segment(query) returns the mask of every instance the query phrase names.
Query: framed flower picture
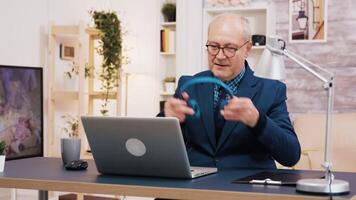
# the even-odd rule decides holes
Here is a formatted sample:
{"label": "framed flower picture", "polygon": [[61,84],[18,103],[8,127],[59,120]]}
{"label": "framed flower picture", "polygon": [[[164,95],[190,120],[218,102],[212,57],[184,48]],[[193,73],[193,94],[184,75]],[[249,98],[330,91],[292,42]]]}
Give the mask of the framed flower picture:
{"label": "framed flower picture", "polygon": [[327,38],[327,0],[289,0],[289,34],[290,42],[326,42]]}
{"label": "framed flower picture", "polygon": [[6,144],[6,160],[25,158],[30,157],[43,156],[43,81],[42,68],[4,65],[0,65],[0,141],[4,141]]}

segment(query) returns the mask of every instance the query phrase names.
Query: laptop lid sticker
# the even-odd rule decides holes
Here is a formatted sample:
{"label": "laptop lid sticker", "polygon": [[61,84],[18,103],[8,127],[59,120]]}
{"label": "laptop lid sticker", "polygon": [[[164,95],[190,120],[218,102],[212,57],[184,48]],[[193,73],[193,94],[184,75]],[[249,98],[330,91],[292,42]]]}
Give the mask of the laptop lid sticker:
{"label": "laptop lid sticker", "polygon": [[146,147],[144,143],[140,140],[135,138],[131,138],[127,140],[125,144],[126,148],[127,151],[134,156],[139,157],[143,156],[146,152]]}

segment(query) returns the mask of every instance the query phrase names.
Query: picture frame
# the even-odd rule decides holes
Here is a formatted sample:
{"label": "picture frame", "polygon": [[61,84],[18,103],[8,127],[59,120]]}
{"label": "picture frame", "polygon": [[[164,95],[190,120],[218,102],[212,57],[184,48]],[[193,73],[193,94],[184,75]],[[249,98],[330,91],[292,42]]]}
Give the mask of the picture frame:
{"label": "picture frame", "polygon": [[43,119],[43,69],[38,67],[11,66],[9,65],[0,65],[0,141],[5,141],[6,145],[6,160],[9,160],[43,156],[44,153],[43,148],[43,126],[44,128]]}
{"label": "picture frame", "polygon": [[74,61],[76,55],[76,51],[75,44],[73,43],[61,43],[60,46],[60,59],[65,60]]}
{"label": "picture frame", "polygon": [[289,41],[292,43],[297,43],[320,42],[327,42],[327,7],[328,3],[327,0],[289,0]]}

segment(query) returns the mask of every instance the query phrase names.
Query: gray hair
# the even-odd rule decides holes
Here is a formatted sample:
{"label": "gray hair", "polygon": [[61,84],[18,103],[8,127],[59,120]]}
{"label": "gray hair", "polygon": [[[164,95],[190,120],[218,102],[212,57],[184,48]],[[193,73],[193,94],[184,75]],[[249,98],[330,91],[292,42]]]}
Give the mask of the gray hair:
{"label": "gray hair", "polygon": [[246,40],[251,40],[251,31],[249,21],[246,17],[234,13],[226,12],[228,13],[223,13],[218,15],[214,17],[212,21],[209,23],[208,32],[209,34],[211,24],[212,24],[216,21],[222,18],[231,17],[235,18],[237,23],[239,21],[242,27],[243,36],[244,36]]}

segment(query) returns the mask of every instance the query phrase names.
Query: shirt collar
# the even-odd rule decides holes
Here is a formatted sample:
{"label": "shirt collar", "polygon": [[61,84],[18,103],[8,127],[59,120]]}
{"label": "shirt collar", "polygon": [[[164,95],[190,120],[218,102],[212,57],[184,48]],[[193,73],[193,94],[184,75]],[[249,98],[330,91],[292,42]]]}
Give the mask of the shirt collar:
{"label": "shirt collar", "polygon": [[[237,88],[245,73],[246,69],[246,67],[244,66],[239,74],[234,78],[230,80],[225,82],[224,80],[224,82],[232,91],[235,96],[237,93]],[[218,91],[220,86],[215,85],[214,89]]]}

